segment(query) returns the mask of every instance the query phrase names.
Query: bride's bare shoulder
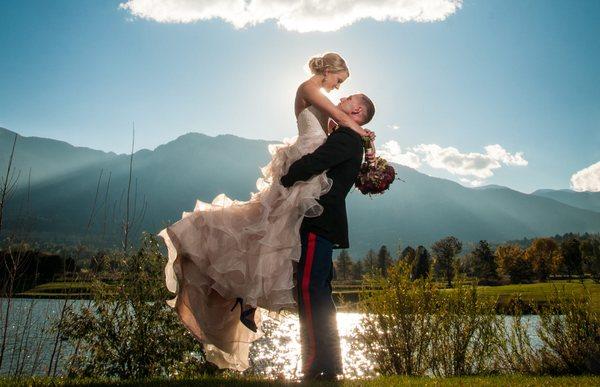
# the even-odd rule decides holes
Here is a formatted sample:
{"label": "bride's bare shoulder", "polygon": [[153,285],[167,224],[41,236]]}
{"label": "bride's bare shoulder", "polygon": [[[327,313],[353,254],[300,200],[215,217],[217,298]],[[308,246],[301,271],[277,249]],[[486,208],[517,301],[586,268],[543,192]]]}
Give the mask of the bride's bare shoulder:
{"label": "bride's bare shoulder", "polygon": [[309,90],[313,87],[311,82],[307,80],[299,85],[296,93],[295,102],[295,114],[297,118],[301,111],[307,108],[311,104],[307,100],[306,96],[312,91]]}
{"label": "bride's bare shoulder", "polygon": [[320,88],[313,82],[312,83],[310,79],[301,83],[298,87],[297,91],[297,95],[304,95],[315,92],[316,91],[318,92]]}

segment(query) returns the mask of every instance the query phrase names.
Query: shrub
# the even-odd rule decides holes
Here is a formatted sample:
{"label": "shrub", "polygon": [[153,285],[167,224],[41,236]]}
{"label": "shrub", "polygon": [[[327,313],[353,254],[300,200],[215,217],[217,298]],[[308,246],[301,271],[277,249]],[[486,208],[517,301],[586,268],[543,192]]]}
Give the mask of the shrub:
{"label": "shrub", "polygon": [[525,301],[519,295],[509,301],[504,310],[509,313],[508,319],[498,318],[496,326],[496,333],[494,361],[497,369],[504,373],[511,374],[515,373],[524,374],[538,374],[543,373],[543,365],[538,351],[534,346],[530,337],[531,325],[532,320],[523,314],[524,310],[530,311],[536,307],[530,303]]}
{"label": "shrub", "polygon": [[[142,247],[134,254],[115,253],[110,258],[118,268],[116,286],[106,285],[98,280],[94,280],[93,297],[89,304],[78,309],[69,308],[57,329],[75,350],[70,359],[69,376],[118,377],[124,379],[171,375],[186,373],[191,369],[197,371],[207,364],[202,359],[202,347],[191,335],[180,322],[174,310],[164,302],[170,297],[163,284],[164,266],[166,259],[161,255],[155,235],[145,233]],[[193,352],[200,354],[200,359],[188,355]]]}
{"label": "shrub", "polygon": [[493,362],[494,346],[496,335],[496,316],[495,309],[496,299],[490,298],[483,298],[478,294],[476,285],[469,286],[460,281],[455,284],[455,289],[443,291],[439,293],[438,309],[436,314],[437,322],[436,327],[437,331],[432,342],[432,361],[431,365],[432,371],[436,376],[449,376],[474,375],[492,372],[494,367]]}
{"label": "shrub", "polygon": [[358,338],[364,343],[366,350],[365,356],[375,364],[376,371],[384,375],[398,374],[409,375],[424,375],[429,366],[430,348],[434,332],[436,320],[432,311],[436,311],[436,288],[432,281],[428,278],[411,281],[411,270],[406,262],[401,261],[389,269],[387,277],[367,277],[364,290],[361,294],[360,306],[364,316],[361,321],[361,327],[357,333]]}
{"label": "shrub", "polygon": [[[567,294],[563,289],[548,297],[542,307],[532,307],[518,297],[510,302],[506,310],[511,316],[497,315],[495,309],[497,299],[480,295],[476,286],[468,286],[459,280],[455,289],[439,289],[429,277],[411,282],[409,265],[401,260],[389,270],[388,277],[368,277],[359,303],[364,316],[356,333],[366,358],[374,364],[376,373],[384,374],[454,376],[498,373],[547,374],[600,374],[600,313],[594,310],[590,293]],[[536,332],[540,342],[533,345],[532,318],[523,315],[523,310],[535,310],[539,315],[539,325]]]}
{"label": "shrub", "polygon": [[540,310],[540,325],[538,329],[538,334],[544,345],[540,352],[543,362],[548,365],[548,372],[558,374],[580,374],[589,373],[600,374],[600,313],[592,309],[592,298],[588,290],[582,294],[567,294],[562,289],[562,296],[555,287],[555,291],[547,306]]}

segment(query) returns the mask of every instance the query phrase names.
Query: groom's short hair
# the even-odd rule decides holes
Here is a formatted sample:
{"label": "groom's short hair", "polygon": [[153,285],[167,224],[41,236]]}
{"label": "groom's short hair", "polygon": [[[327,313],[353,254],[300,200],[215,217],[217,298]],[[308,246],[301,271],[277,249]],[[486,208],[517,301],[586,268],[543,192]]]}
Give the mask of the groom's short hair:
{"label": "groom's short hair", "polygon": [[371,121],[375,113],[375,107],[371,99],[367,97],[367,96],[363,94],[359,94],[360,98],[360,102],[364,109],[364,119],[362,123],[361,122],[361,126],[366,124]]}

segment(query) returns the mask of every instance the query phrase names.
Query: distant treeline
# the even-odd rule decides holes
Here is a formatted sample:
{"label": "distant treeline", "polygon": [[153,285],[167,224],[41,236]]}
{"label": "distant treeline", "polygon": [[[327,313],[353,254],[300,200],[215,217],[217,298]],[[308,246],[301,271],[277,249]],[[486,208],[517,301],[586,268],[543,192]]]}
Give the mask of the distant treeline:
{"label": "distant treeline", "polygon": [[502,244],[492,245],[483,239],[470,252],[461,255],[463,244],[457,238],[450,236],[440,239],[427,248],[421,245],[415,248],[411,246],[403,247],[399,246],[394,257],[385,245],[381,246],[378,252],[371,250],[361,259],[353,259],[345,249],[340,252],[335,262],[335,280],[361,280],[366,274],[386,275],[387,269],[397,261],[406,261],[411,268],[411,278],[415,279],[429,276],[446,282],[450,288],[457,273],[477,279],[479,284],[494,285],[513,283],[529,283],[538,281],[543,282],[555,276],[584,278],[588,274],[595,282],[600,282],[600,234],[568,234],[506,242]]}
{"label": "distant treeline", "polygon": [[0,249],[0,274],[0,281],[3,285],[0,289],[0,296],[10,296],[33,288],[38,285],[55,281],[66,281],[83,278],[80,274],[87,273],[96,274],[116,266],[115,260],[111,258],[111,251],[90,249],[84,245],[74,246],[66,246],[51,244],[40,245],[36,243],[17,242],[19,243],[4,244]]}
{"label": "distant treeline", "polygon": [[[398,246],[394,254],[384,245],[377,250],[369,250],[365,256],[359,259],[350,256],[348,250],[341,250],[335,261],[335,279],[344,281],[351,280],[361,280],[366,274],[380,274],[385,276],[388,268],[401,259],[411,266],[413,280],[431,275],[436,279],[445,281],[450,288],[457,273],[478,280],[479,284],[494,285],[498,284],[542,282],[555,277],[582,278],[586,275],[600,283],[600,234],[568,234],[514,241],[494,245],[483,240],[467,253],[463,253],[463,242],[452,236],[443,238],[429,246]],[[5,264],[0,266],[0,281],[5,284],[10,280],[17,287],[14,291],[25,291],[39,284],[67,278],[83,271],[96,273],[104,266],[110,266],[110,250],[97,250],[84,245],[68,246],[53,244],[33,244],[22,243],[18,245],[5,245],[0,248],[0,258]]]}
{"label": "distant treeline", "polygon": [[22,292],[34,287],[38,284],[50,282],[54,280],[58,277],[64,278],[69,273],[74,273],[77,269],[75,261],[72,257],[67,257],[31,248],[25,244],[21,244],[18,246],[12,245],[5,249],[0,251],[0,262],[4,263],[0,267],[0,281],[3,285],[0,291],[0,295],[5,296],[11,293]]}

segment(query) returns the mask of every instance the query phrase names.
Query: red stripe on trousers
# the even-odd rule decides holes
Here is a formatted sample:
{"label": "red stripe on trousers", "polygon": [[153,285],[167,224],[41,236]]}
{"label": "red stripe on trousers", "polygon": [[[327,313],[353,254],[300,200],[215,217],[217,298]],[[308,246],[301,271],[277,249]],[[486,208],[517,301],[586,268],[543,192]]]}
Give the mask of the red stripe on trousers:
{"label": "red stripe on trousers", "polygon": [[313,325],[311,304],[310,299],[310,289],[309,289],[312,265],[314,258],[314,254],[316,246],[316,234],[309,232],[308,235],[308,243],[306,255],[306,260],[303,275],[302,283],[303,299],[306,317],[309,341],[309,352],[307,358],[307,363],[303,367],[307,373],[314,360],[316,348],[316,342]]}

